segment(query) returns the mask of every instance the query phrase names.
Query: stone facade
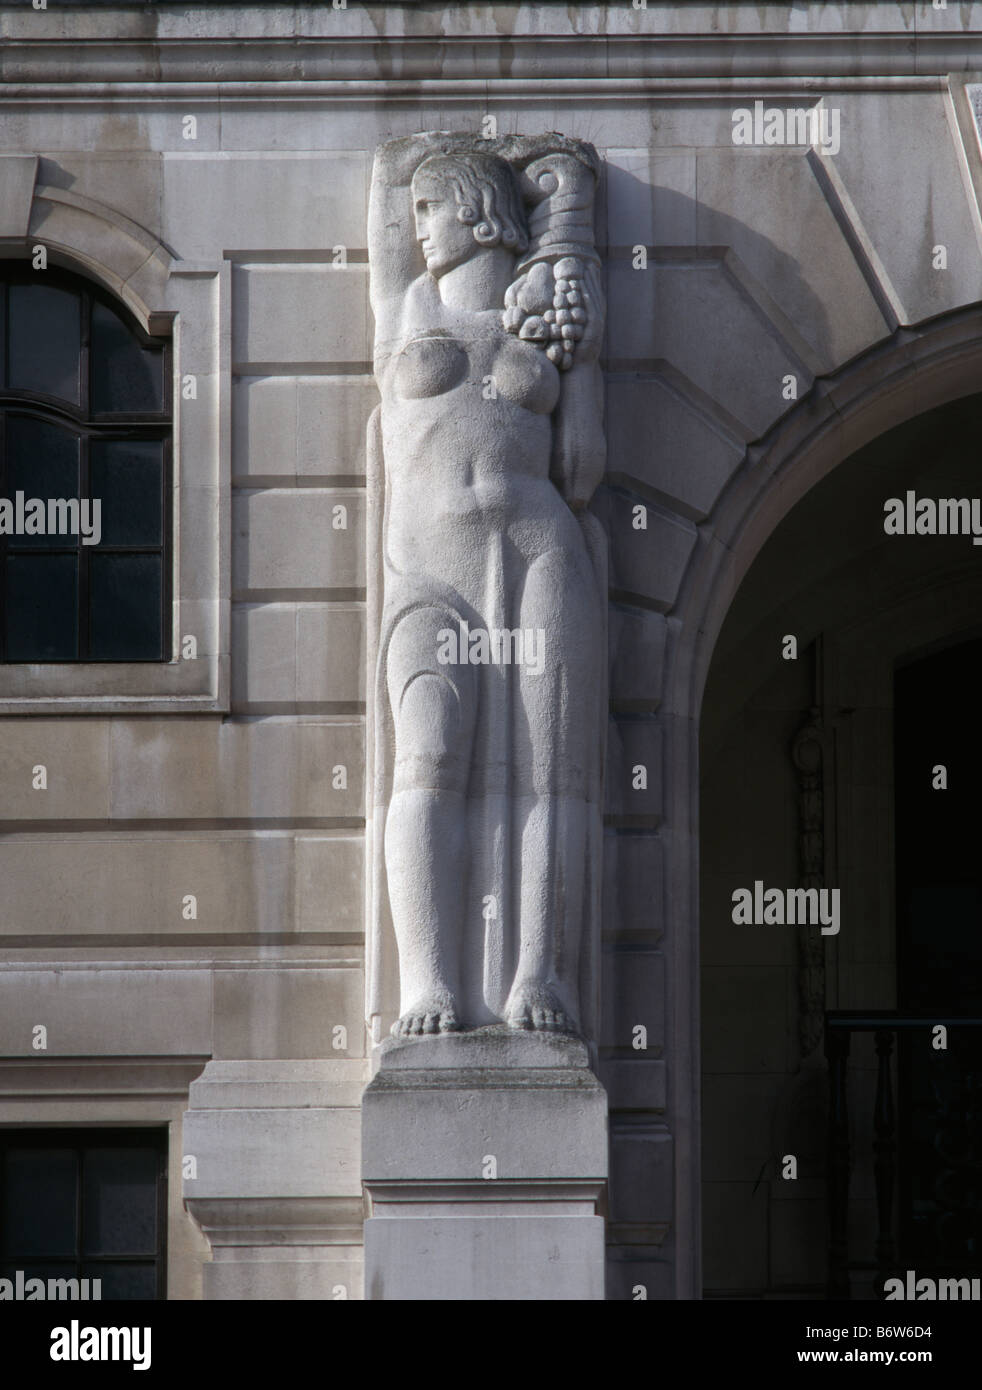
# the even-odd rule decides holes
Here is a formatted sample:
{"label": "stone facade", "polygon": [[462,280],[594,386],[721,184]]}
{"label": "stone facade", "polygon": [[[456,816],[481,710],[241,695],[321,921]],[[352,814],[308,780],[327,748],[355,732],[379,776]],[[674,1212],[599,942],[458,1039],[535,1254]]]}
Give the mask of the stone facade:
{"label": "stone facade", "polygon": [[[375,1071],[365,996],[372,794],[366,775],[382,574],[365,431],[375,404],[367,205],[375,149],[420,131],[539,136],[555,131],[595,147],[601,168],[595,233],[606,287],[605,474],[591,506],[609,541],[609,688],[596,1072],[607,1099],[607,1168],[594,1154],[597,1090],[578,1099],[569,1172],[516,1171],[509,1197],[521,1208],[533,1179],[579,1182],[574,1239],[596,1244],[595,1212],[606,1215],[606,1298],[696,1298],[706,1289],[753,1296],[822,1285],[821,1161],[792,1199],[772,1167],[796,1131],[784,1088],[802,1088],[799,964],[787,939],[746,947],[728,928],[728,891],[746,881],[799,882],[798,778],[789,748],[811,707],[864,710],[848,730],[851,840],[841,822],[826,871],[861,899],[824,969],[825,1007],[891,1007],[894,954],[890,908],[850,857],[882,812],[872,792],[891,754],[876,713],[888,705],[889,662],[971,625],[974,580],[939,559],[935,582],[959,593],[939,620],[921,568],[879,573],[864,614],[822,596],[823,549],[801,550],[801,600],[773,617],[750,568],[794,508],[842,463],[890,429],[977,390],[982,359],[982,166],[972,86],[982,79],[982,5],[457,4],[58,5],[0,7],[0,253],[27,260],[35,249],[113,292],[147,331],[172,335],[174,354],[174,661],[132,666],[0,666],[1,829],[0,1126],[169,1126],[168,1290],[170,1298],[362,1298],[366,1190],[377,1221],[392,1217],[391,1170],[362,1170],[362,1097]],[[779,660],[783,633],[837,654],[821,678]],[[842,560],[841,508],[815,494],[814,519]],[[763,139],[768,110],[818,112],[796,127],[782,118],[783,143]],[[772,1229],[757,1214],[751,1189],[766,1165]],[[853,557],[883,541],[874,524],[852,536]],[[739,802],[748,764],[761,776],[754,805]],[[768,572],[772,586],[797,570],[787,549]],[[597,1279],[564,1286],[567,1297],[603,1296]],[[740,110],[761,143],[735,143]],[[549,1296],[549,1270],[516,1296]],[[736,1270],[724,1242],[749,1252]]]}

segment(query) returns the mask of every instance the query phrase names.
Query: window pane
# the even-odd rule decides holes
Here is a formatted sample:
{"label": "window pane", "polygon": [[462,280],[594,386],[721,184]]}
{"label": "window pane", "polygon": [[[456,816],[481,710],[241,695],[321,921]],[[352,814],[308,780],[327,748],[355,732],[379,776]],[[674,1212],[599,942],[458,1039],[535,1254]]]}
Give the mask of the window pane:
{"label": "window pane", "polygon": [[90,558],[90,652],[95,660],[155,659],[161,656],[161,560],[159,556],[102,554],[93,551]]}
{"label": "window pane", "polygon": [[102,303],[94,302],[92,310],[90,373],[92,410],[97,413],[114,411],[155,412],[162,410],[162,353],[160,349],[144,349],[122,318]]}
{"label": "window pane", "polygon": [[83,1265],[83,1276],[91,1279],[98,1278],[102,1280],[101,1300],[152,1300],[156,1298],[156,1271],[154,1263],[118,1263],[100,1262]]}
{"label": "window pane", "polygon": [[[44,526],[48,525],[48,499],[78,499],[79,440],[77,435],[52,423],[22,415],[9,414],[6,421],[7,496],[13,513],[17,491],[24,494],[25,518],[31,498],[45,502]],[[42,535],[12,534],[8,531],[8,545],[12,547],[49,548],[76,544],[76,534],[47,536]],[[50,524],[67,525],[64,509],[57,509]],[[77,526],[77,516],[71,523]]]}
{"label": "window pane", "polygon": [[80,405],[80,346],[81,338],[80,297],[71,291],[42,283],[40,279],[36,282],[9,285],[9,324],[8,383],[11,388],[42,392],[57,396],[76,405]]}
{"label": "window pane", "polygon": [[8,555],[6,561],[6,660],[26,662],[71,659],[77,657],[77,558],[73,555],[35,555],[22,553]]}
{"label": "window pane", "polygon": [[75,1250],[76,1186],[76,1155],[71,1149],[53,1149],[13,1148],[7,1150],[4,1166],[4,1182],[0,1208],[0,1249],[6,1255],[73,1255]]}
{"label": "window pane", "polygon": [[154,1254],[156,1247],[156,1189],[158,1158],[153,1149],[125,1147],[121,1148],[94,1148],[86,1150],[83,1169],[83,1208],[84,1254]]}
{"label": "window pane", "polygon": [[92,497],[101,499],[101,539],[103,545],[153,545],[162,543],[162,445],[160,441],[94,441],[90,445],[90,492]]}

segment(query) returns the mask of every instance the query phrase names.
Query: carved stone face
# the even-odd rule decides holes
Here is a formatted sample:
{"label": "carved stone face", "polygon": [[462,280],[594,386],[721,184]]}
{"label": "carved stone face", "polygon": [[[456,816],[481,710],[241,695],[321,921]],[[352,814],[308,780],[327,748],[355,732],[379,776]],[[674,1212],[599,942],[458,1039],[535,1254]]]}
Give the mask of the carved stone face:
{"label": "carved stone face", "polygon": [[481,248],[475,239],[473,228],[460,220],[454,192],[447,179],[435,171],[420,169],[414,177],[412,187],[417,239],[420,243],[428,271],[437,278],[473,257]]}

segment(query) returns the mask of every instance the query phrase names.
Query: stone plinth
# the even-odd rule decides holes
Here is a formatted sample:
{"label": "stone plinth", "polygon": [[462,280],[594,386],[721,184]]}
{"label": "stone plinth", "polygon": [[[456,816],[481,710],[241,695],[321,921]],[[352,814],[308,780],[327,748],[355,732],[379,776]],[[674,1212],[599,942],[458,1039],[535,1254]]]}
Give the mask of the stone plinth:
{"label": "stone plinth", "polygon": [[574,1037],[527,1033],[494,1026],[462,1034],[386,1040],[377,1051],[378,1070],[362,1099],[363,1179],[371,1210],[365,1226],[365,1297],[378,1300],[587,1300],[604,1298],[604,1220],[598,1213],[607,1187],[607,1096],[589,1066],[587,1047]]}

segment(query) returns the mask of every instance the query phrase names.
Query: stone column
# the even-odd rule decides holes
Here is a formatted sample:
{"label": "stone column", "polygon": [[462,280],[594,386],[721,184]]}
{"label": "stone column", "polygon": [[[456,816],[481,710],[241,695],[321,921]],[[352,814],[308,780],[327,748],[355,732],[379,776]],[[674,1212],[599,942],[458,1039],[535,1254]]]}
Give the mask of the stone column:
{"label": "stone column", "polygon": [[595,1300],[604,1298],[604,1222],[601,1214],[607,1175],[607,1109],[605,1092],[591,1070],[586,1045],[570,1037],[520,1031],[495,1025],[452,1036],[389,1038],[377,1049],[378,1071],[363,1096],[362,1170],[371,1212],[365,1226],[365,1297],[375,1300]]}

